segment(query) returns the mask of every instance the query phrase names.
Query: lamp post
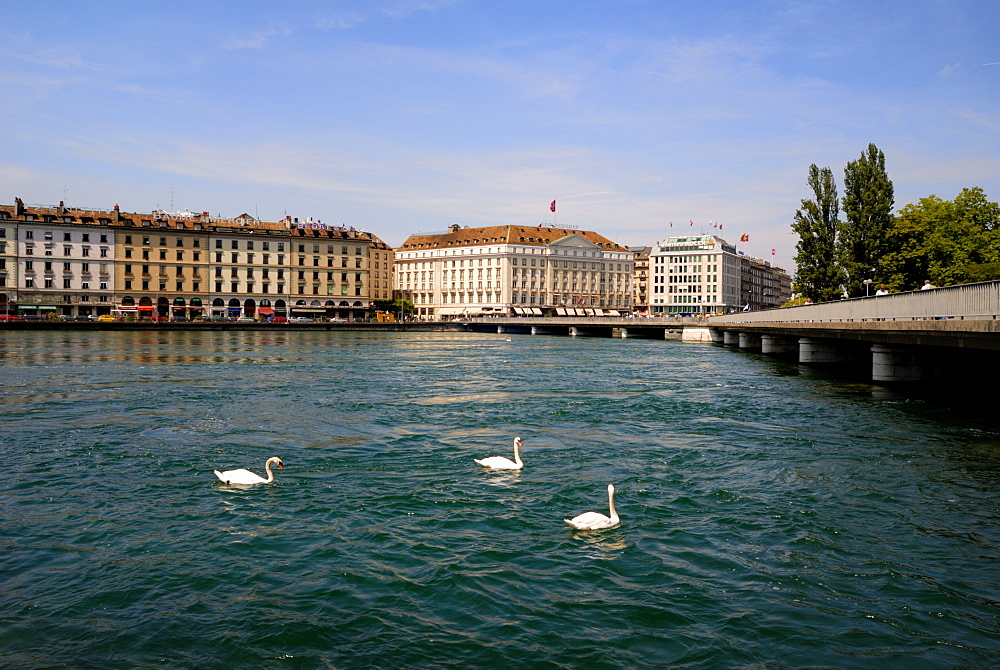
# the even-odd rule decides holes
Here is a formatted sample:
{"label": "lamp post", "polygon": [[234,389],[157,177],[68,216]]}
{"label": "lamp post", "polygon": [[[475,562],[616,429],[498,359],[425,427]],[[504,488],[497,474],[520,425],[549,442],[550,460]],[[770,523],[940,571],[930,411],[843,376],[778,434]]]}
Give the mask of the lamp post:
{"label": "lamp post", "polygon": [[861,282],[865,285],[866,291],[866,297],[869,297],[870,287],[874,280],[870,279],[866,279]]}

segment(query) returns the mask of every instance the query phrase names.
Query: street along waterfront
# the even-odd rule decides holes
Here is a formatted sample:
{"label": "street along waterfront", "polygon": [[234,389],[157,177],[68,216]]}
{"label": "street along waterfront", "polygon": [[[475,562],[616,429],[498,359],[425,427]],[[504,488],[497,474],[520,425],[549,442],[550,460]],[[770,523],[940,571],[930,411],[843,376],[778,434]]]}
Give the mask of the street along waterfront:
{"label": "street along waterfront", "polygon": [[[989,667],[997,659],[1000,445],[995,425],[967,422],[935,406],[871,386],[844,384],[806,369],[718,347],[675,342],[463,333],[304,332],[273,329],[236,331],[5,331],[0,337],[5,475],[0,664],[5,666],[200,667],[480,667],[514,663],[576,667],[868,666]],[[615,484],[620,527],[595,533],[574,532],[562,520],[590,510],[607,513],[607,484]],[[246,467],[260,473],[271,455],[285,462],[273,484],[241,489],[220,483],[212,471]],[[514,436],[522,437],[523,471],[487,472],[472,459],[511,454]]]}

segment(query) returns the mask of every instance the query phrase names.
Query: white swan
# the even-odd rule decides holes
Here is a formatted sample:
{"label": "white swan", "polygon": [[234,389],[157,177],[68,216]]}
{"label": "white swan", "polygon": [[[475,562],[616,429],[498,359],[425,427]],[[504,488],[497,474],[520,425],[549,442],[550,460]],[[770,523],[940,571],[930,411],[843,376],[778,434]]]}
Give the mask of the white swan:
{"label": "white swan", "polygon": [[614,502],[614,484],[608,484],[608,492],[610,512],[610,517],[596,512],[586,512],[577,516],[572,519],[564,519],[568,525],[577,530],[598,530],[611,528],[619,525],[620,519],[615,509]]}
{"label": "white swan", "polygon": [[217,470],[214,471],[217,477],[223,482],[227,484],[239,484],[250,485],[255,484],[270,483],[274,481],[274,475],[271,469],[271,464],[276,463],[279,469],[283,469],[283,463],[280,457],[272,457],[266,461],[265,468],[267,475],[266,479],[246,469],[238,469],[221,472]]}
{"label": "white swan", "polygon": [[474,459],[476,463],[484,467],[495,469],[514,470],[523,468],[523,463],[519,455],[519,448],[521,445],[521,437],[514,437],[514,456],[515,460],[513,461],[505,457],[497,456],[480,459]]}

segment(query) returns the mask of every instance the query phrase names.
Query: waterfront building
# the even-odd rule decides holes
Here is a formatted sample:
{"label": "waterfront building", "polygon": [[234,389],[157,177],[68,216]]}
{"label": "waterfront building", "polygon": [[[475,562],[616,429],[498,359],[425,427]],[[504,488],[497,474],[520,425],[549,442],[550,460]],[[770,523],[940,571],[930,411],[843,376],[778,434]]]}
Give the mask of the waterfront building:
{"label": "waterfront building", "polygon": [[206,237],[207,214],[197,216],[187,213],[172,216],[159,210],[146,214],[122,214],[117,204],[112,213],[117,261],[114,265],[114,292],[116,296],[113,313],[120,316],[148,319],[194,318],[203,316],[208,294],[208,265]]}
{"label": "waterfront building", "polygon": [[635,255],[635,266],[633,280],[633,309],[640,314],[648,314],[649,310],[649,263],[652,246],[630,246],[629,248]]}
{"label": "waterfront building", "polygon": [[461,227],[456,224],[444,232],[412,234],[395,253],[394,265],[397,296],[414,302],[417,318],[433,319],[475,314],[519,314],[523,315],[596,314],[629,312],[632,308],[631,284],[634,267],[634,255],[630,250],[595,232],[564,227],[496,226],[475,228]]}
{"label": "waterfront building", "polygon": [[291,232],[293,273],[291,312],[293,316],[317,317],[327,315],[350,319],[357,318],[371,312],[373,300],[388,300],[391,296],[391,276],[392,250],[388,245],[367,233],[350,228],[325,226],[309,219],[301,225],[296,221],[289,221]]}
{"label": "waterfront building", "polygon": [[748,256],[741,255],[740,301],[744,308],[753,311],[780,307],[791,299],[792,293],[792,284],[790,275],[781,268],[777,268],[764,260]]}
{"label": "waterfront building", "polygon": [[[231,219],[187,212],[169,213],[158,210],[148,214],[122,213],[117,205],[111,211],[27,206],[18,198],[13,206],[0,206],[0,312],[29,316],[87,317],[106,314],[137,319],[175,319],[289,316],[296,312],[317,317],[366,318],[371,312],[373,299],[389,299],[392,249],[376,236],[349,228],[287,218],[278,222],[265,222],[245,214]],[[312,253],[322,241],[323,261]],[[324,276],[312,275],[322,264]],[[372,266],[378,275],[370,281]]]}
{"label": "waterfront building", "polygon": [[84,211],[71,215],[62,204],[44,212],[29,211],[18,198],[14,206],[0,211],[0,244],[4,246],[3,266],[0,270],[0,282],[4,289],[2,298],[5,313],[44,316],[70,310],[86,315],[102,307],[110,309],[112,298],[111,284],[114,255],[114,237],[109,213]]}
{"label": "waterfront building", "polygon": [[710,234],[669,237],[655,244],[650,254],[650,313],[657,316],[712,314],[763,309],[781,305],[791,297],[791,282],[787,272],[765,261],[747,256],[720,237]]}
{"label": "waterfront building", "polygon": [[266,222],[244,214],[231,221],[212,222],[208,232],[210,279],[207,286],[210,293],[209,312],[213,319],[238,317],[269,318],[276,316],[288,316],[288,290],[290,269],[289,230],[283,223]]}

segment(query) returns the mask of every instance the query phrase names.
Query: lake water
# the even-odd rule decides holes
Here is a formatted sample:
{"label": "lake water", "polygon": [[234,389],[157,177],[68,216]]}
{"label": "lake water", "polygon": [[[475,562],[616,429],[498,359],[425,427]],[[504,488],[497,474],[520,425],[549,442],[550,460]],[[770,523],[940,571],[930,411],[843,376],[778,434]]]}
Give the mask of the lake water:
{"label": "lake water", "polygon": [[[459,668],[517,666],[551,668],[996,668],[1000,662],[1000,437],[997,424],[958,416],[936,404],[721,347],[677,342],[454,333],[334,333],[277,330],[211,332],[0,332],[3,480],[0,486],[0,666],[8,668]],[[575,533],[562,520],[588,510],[607,512],[606,484],[614,483],[621,526],[602,532]],[[264,460],[277,454],[286,465],[270,486],[228,487],[212,471],[244,467],[263,473]],[[485,472],[472,459],[511,453],[514,435],[524,439],[522,472]]]}

